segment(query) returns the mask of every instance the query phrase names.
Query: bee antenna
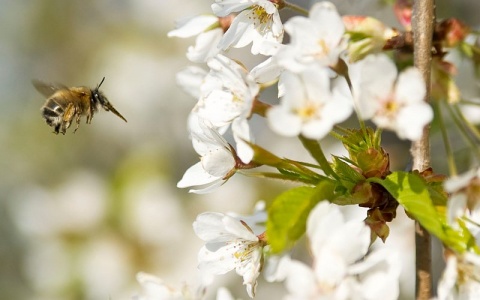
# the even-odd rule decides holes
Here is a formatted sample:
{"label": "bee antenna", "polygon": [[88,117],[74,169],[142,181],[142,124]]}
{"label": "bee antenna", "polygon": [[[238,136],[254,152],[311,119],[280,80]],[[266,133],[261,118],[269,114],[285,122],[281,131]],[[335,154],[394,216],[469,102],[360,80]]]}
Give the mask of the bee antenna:
{"label": "bee antenna", "polygon": [[97,90],[98,90],[104,81],[105,79],[105,77],[103,77],[103,78],[99,84],[98,85],[96,89]]}

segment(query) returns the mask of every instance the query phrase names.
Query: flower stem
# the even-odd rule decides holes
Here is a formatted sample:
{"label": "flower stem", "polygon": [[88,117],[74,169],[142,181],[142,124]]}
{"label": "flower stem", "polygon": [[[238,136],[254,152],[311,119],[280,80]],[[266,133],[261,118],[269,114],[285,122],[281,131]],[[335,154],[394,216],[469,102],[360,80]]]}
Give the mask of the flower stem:
{"label": "flower stem", "polygon": [[[458,105],[456,103],[453,107],[454,112],[457,114],[463,124],[467,127],[477,140],[480,140],[480,132],[474,124],[467,119],[461,111]],[[473,148],[477,148],[476,144],[474,142],[475,147]]]}
{"label": "flower stem", "polygon": [[[453,120],[472,150],[477,160],[480,159],[480,150],[476,142],[470,134],[471,133],[477,140],[480,139],[479,133],[476,127],[467,120],[459,109],[458,105],[454,104],[453,107],[447,104],[447,108],[448,108]],[[455,173],[451,175],[456,175]]]}
{"label": "flower stem", "polygon": [[295,177],[279,173],[265,172],[250,172],[238,171],[238,173],[242,174],[242,175],[250,177],[265,178],[276,179],[293,182],[308,184],[313,185],[317,185],[319,182],[319,180],[315,180],[310,178],[300,177]]}
{"label": "flower stem", "polygon": [[312,156],[319,164],[321,168],[325,173],[328,176],[330,176],[338,180],[340,180],[339,179],[338,175],[334,172],[326,158],[319,142],[315,140],[309,139],[301,135],[300,134],[299,138],[303,145],[309,152]]}
{"label": "flower stem", "polygon": [[300,13],[306,16],[308,16],[309,13],[308,10],[305,9],[295,4],[285,1],[284,2],[285,7]]}
{"label": "flower stem", "polygon": [[452,176],[457,175],[457,170],[452,150],[448,136],[446,127],[444,122],[443,117],[442,111],[440,105],[434,102],[433,107],[435,116],[437,116],[442,137],[444,143],[445,149],[447,156],[447,160],[449,168],[450,175]]}
{"label": "flower stem", "polygon": [[[435,0],[416,0],[413,4],[412,28],[414,40],[414,64],[420,71],[425,82],[427,91],[424,100],[428,102],[430,98],[430,90],[431,86],[430,81],[431,75],[432,45],[432,41],[435,24]],[[428,231],[424,228],[416,220],[415,225],[416,261],[416,300],[425,300],[430,299],[432,294],[431,269],[431,237]],[[422,171],[430,167],[430,159],[429,126],[427,125],[423,130],[422,136],[419,140],[412,143],[410,150],[413,161],[412,169]]]}
{"label": "flower stem", "polygon": [[252,107],[252,113],[256,114],[263,117],[266,117],[266,111],[272,106],[269,104],[261,101],[257,98],[255,98]]}

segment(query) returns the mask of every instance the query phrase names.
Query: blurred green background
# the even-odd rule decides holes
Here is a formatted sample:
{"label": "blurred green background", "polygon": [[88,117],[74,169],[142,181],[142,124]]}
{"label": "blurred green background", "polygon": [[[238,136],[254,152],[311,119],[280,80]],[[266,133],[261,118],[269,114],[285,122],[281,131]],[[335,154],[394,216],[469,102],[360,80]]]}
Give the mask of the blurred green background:
{"label": "blurred green background", "polygon": [[[186,129],[186,118],[195,101],[175,86],[175,73],[188,65],[184,53],[193,40],[168,39],[165,34],[174,27],[174,20],[207,12],[212,1],[123,0],[77,1],[48,0],[25,1],[0,0],[0,299],[129,299],[141,289],[134,279],[138,271],[150,272],[175,285],[184,282],[195,283],[196,256],[202,242],[194,236],[191,225],[197,214],[206,211],[249,213],[257,199],[271,200],[281,188],[281,184],[236,176],[214,193],[202,196],[188,194],[187,190],[175,188],[184,171],[198,160],[191,146]],[[53,134],[40,116],[40,108],[46,99],[31,86],[31,79],[62,83],[68,86],[96,86],[105,75],[102,90],[114,106],[129,122],[124,122],[112,114],[100,110],[89,126],[83,121],[75,135],[70,128],[65,136]],[[254,118],[253,122],[260,130],[254,134],[262,144],[277,154],[295,159],[308,160],[298,141],[273,136],[262,121]],[[466,12],[477,1],[453,1],[447,6],[452,12]],[[341,9],[359,12],[368,9],[359,0],[340,3]],[[239,277],[223,280],[220,284],[235,285],[238,297],[247,298]],[[258,298],[272,293],[260,288]],[[409,145],[401,144],[401,151],[407,150]]]}

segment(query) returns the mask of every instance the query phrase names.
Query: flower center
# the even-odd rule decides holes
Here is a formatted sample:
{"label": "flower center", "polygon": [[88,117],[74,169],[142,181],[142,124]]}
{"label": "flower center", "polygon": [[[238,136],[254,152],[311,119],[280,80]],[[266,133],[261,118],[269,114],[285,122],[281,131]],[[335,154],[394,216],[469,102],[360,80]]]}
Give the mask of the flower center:
{"label": "flower center", "polygon": [[312,103],[309,101],[307,101],[307,104],[302,107],[298,108],[297,107],[294,111],[301,119],[306,120],[312,119],[316,114],[316,113],[320,108],[321,107],[317,104]]}
{"label": "flower center", "polygon": [[273,21],[273,16],[272,14],[268,14],[262,6],[258,5],[254,5],[253,7],[252,5],[251,12],[249,18],[252,22],[256,30],[262,35],[264,35],[271,31],[271,29]]}
{"label": "flower center", "polygon": [[315,56],[318,58],[321,58],[327,56],[327,55],[330,51],[330,49],[324,39],[319,39],[317,43],[319,47],[319,51],[317,52]]}
{"label": "flower center", "polygon": [[269,23],[272,19],[272,15],[267,13],[263,7],[259,5],[254,5],[253,7],[252,5],[252,10],[254,22],[254,24],[256,20],[258,20],[260,24],[265,24]]}

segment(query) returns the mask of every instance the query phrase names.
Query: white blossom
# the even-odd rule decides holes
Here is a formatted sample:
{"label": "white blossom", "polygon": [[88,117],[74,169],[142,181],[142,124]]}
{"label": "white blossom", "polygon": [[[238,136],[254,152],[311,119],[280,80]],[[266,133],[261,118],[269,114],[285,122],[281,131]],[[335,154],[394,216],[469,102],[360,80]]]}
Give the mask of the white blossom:
{"label": "white blossom", "polygon": [[251,131],[247,120],[250,116],[254,101],[259,91],[259,86],[245,69],[244,67],[232,60],[222,55],[218,55],[207,62],[210,70],[202,83],[199,100],[194,110],[200,117],[207,120],[216,128],[224,128],[231,125],[234,138],[237,145],[237,153],[239,158],[245,163],[249,163],[253,156],[253,150],[244,142],[252,140]]}
{"label": "white blossom", "polygon": [[143,293],[133,298],[135,300],[193,300],[198,298],[193,296],[191,292],[187,286],[180,288],[175,288],[167,285],[159,278],[153,275],[142,272],[137,274],[137,280],[143,288]]}
{"label": "white blossom", "polygon": [[422,135],[424,126],[428,124],[433,118],[433,110],[424,100],[426,92],[425,82],[420,72],[415,68],[411,67],[405,70],[397,77],[398,73],[396,66],[385,54],[380,54],[376,55],[370,55],[360,61],[349,66],[349,74],[352,82],[355,99],[355,103],[359,117],[366,120],[371,119],[378,127],[390,130],[395,131],[401,139],[408,139],[414,141],[418,140]]}
{"label": "white blossom", "polygon": [[447,204],[447,219],[452,226],[459,228],[457,221],[458,218],[465,218],[471,221],[464,223],[476,240],[476,244],[480,245],[480,228],[475,224],[480,224],[480,168],[474,168],[460,175],[449,178],[444,184],[445,191],[450,194]]}
{"label": "white blossom", "polygon": [[438,300],[454,300],[458,299],[469,300],[480,299],[480,256],[472,253],[466,253],[462,255],[450,253],[446,262],[446,266],[437,288]]}
{"label": "white blossom", "polygon": [[310,243],[311,252],[314,258],[312,268],[301,262],[290,259],[283,259],[280,264],[278,278],[286,277],[286,285],[289,295],[284,299],[297,299],[301,300],[316,299],[377,299],[381,300],[388,299],[397,299],[399,292],[399,285],[398,280],[400,272],[400,266],[396,255],[380,250],[367,254],[370,243],[370,230],[368,226],[357,221],[347,221],[336,206],[325,201],[317,205],[311,213],[307,222],[307,233]]}
{"label": "white blossom", "polygon": [[[143,272],[139,272],[136,277],[143,289],[141,294],[134,296],[132,300],[201,300],[205,298],[205,291],[206,287],[202,285],[199,286],[195,289],[185,284],[180,287],[176,287],[168,285],[161,279],[153,275]],[[217,289],[217,295],[216,300],[234,300],[234,299],[230,292],[224,286]]]}
{"label": "white blossom", "polygon": [[233,149],[211,124],[192,113],[189,119],[189,127],[193,146],[195,150],[200,156],[200,161],[188,169],[181,180],[177,183],[177,187],[182,188],[195,186],[199,188],[190,189],[190,192],[197,193],[206,193],[211,191],[221,185],[230,177],[234,174],[236,165],[235,156]]}
{"label": "white blossom", "polygon": [[231,47],[238,48],[244,47],[252,43],[251,53],[255,55],[257,54],[270,55],[276,52],[276,46],[282,42],[284,32],[282,23],[276,5],[269,1],[265,0],[246,0],[242,1],[222,0],[216,0],[212,7],[213,12],[218,16],[223,17],[233,13],[239,12],[222,38],[219,45],[220,49],[225,50]]}
{"label": "white blossom", "polygon": [[193,225],[195,233],[206,243],[201,249],[198,254],[199,268],[202,273],[218,275],[226,273],[234,269],[238,275],[242,276],[250,297],[254,297],[257,284],[257,279],[263,266],[263,250],[265,243],[262,238],[256,235],[246,222],[229,215],[212,212],[207,212],[199,215]]}
{"label": "white blossom", "polygon": [[284,95],[281,99],[280,105],[274,106],[267,111],[267,117],[271,128],[278,134],[288,136],[295,136],[301,134],[308,138],[315,139],[320,139],[330,132],[334,125],[347,119],[350,115],[352,111],[352,103],[348,96],[348,88],[343,78],[338,78],[332,90],[328,71],[324,68],[315,65],[298,74],[286,71],[281,75],[279,87],[280,93]]}
{"label": "white blossom", "polygon": [[319,64],[326,67],[336,65],[340,54],[345,50],[347,45],[343,39],[345,28],[344,24],[334,5],[326,1],[315,3],[310,10],[308,18],[301,16],[296,16],[288,20],[285,24],[285,30],[289,35],[291,39],[290,44],[280,48],[274,57],[281,66],[294,72],[299,72],[315,63]]}

